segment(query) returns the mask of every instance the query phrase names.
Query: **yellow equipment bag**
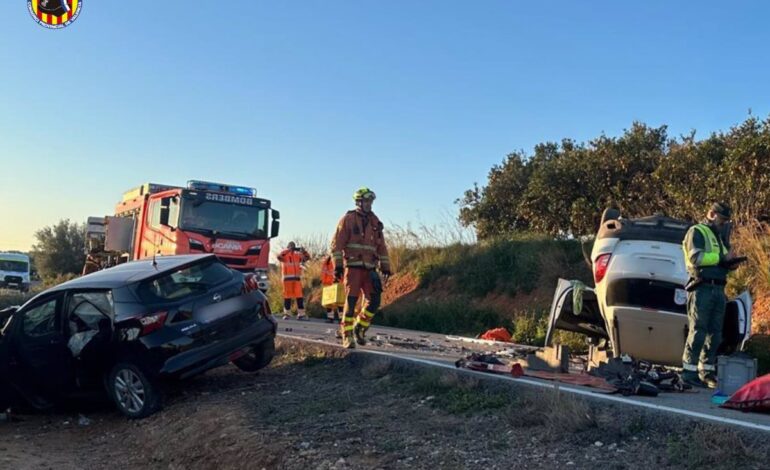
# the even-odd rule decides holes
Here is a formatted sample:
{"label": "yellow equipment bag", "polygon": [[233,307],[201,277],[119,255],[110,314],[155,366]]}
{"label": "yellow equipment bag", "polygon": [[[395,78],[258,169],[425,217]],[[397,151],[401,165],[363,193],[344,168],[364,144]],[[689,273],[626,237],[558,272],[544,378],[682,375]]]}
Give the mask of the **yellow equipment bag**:
{"label": "yellow equipment bag", "polygon": [[345,289],[343,283],[336,283],[329,286],[323,287],[322,294],[322,306],[326,308],[341,307],[345,305]]}

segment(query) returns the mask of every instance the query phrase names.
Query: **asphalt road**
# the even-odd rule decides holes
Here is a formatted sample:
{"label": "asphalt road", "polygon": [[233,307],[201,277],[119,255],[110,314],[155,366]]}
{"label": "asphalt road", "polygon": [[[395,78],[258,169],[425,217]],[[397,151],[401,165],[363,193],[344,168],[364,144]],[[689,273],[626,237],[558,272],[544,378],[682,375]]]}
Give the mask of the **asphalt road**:
{"label": "asphalt road", "polygon": [[[472,352],[493,351],[502,351],[511,347],[502,343],[492,344],[480,344],[470,337],[462,339],[439,334],[373,326],[367,336],[371,339],[370,343],[357,349],[372,354],[390,355],[439,367],[454,368],[455,361],[466,356]],[[693,391],[684,393],[661,393],[656,397],[622,396],[617,394],[607,395],[588,387],[558,384],[560,390],[585,396],[592,399],[610,401],[707,421],[716,422],[770,432],[770,415],[758,413],[745,413],[738,411],[720,408],[711,402],[711,392],[706,390]],[[340,340],[335,337],[336,326],[320,320],[301,321],[291,320],[279,320],[279,335],[330,344],[339,344]],[[516,378],[494,375],[501,380],[508,380],[538,387],[556,387],[555,382],[526,377]]]}

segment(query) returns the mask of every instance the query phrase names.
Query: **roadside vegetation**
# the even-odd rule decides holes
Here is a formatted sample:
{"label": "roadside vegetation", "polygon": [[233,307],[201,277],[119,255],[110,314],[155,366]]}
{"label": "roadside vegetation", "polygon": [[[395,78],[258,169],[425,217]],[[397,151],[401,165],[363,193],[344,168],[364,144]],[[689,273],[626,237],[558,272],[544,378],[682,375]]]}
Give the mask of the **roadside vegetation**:
{"label": "roadside vegetation", "polygon": [[4,443],[3,461],[8,468],[100,468],[106,454],[126,467],[159,468],[246,468],[329,469],[374,468],[424,469],[447,468],[699,468],[762,468],[770,454],[762,436],[711,426],[578,398],[561,392],[507,385],[485,377],[470,376],[451,370],[439,372],[384,359],[350,355],[339,349],[279,338],[278,355],[272,364],[257,375],[236,374],[225,366],[195,378],[170,391],[164,412],[129,424],[110,408],[92,404],[87,414],[90,425],[76,425],[80,417],[72,411],[55,411],[46,415],[27,415],[13,425],[13,438]]}
{"label": "roadside vegetation", "polygon": [[[699,139],[694,133],[676,138],[669,136],[665,126],[655,128],[636,122],[619,137],[600,136],[584,144],[568,139],[536,145],[533,153],[515,152],[490,170],[486,186],[475,185],[457,201],[460,210],[458,219],[447,216],[443,225],[386,226],[394,275],[384,295],[382,313],[374,322],[384,325],[444,333],[476,335],[491,327],[507,327],[516,342],[542,344],[554,288],[558,278],[579,279],[592,286],[591,272],[584,259],[604,208],[617,207],[626,218],[660,213],[694,222],[701,219],[709,201],[724,200],[733,206],[735,223],[731,241],[737,253],[750,257],[748,262],[731,275],[727,290],[730,296],[749,288],[754,300],[753,337],[747,349],[760,359],[760,372],[770,372],[770,228],[767,223],[770,217],[770,121],[752,116],[725,132],[717,132]],[[321,316],[318,260],[307,265],[305,286],[309,296],[308,309],[312,315]],[[558,340],[578,352],[586,346],[580,336],[560,332]],[[305,242],[316,246],[318,254],[326,252],[328,237],[317,236]],[[271,292],[271,305],[281,308],[280,288]],[[273,285],[280,285],[280,274],[273,274]]]}

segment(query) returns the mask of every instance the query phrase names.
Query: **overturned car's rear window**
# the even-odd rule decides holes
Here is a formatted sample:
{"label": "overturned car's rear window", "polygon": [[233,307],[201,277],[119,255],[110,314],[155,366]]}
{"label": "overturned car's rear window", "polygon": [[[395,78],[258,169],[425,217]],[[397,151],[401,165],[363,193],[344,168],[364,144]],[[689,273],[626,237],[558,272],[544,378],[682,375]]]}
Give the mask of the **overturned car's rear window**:
{"label": "overturned car's rear window", "polygon": [[611,282],[607,289],[607,306],[629,306],[686,314],[686,293],[681,285],[663,281],[644,279],[618,279]]}
{"label": "overturned car's rear window", "polygon": [[224,265],[217,261],[210,261],[183,268],[154,279],[145,281],[140,284],[138,291],[140,298],[146,302],[153,302],[174,301],[201,294],[206,292],[213,287],[217,285],[232,279],[232,271]]}

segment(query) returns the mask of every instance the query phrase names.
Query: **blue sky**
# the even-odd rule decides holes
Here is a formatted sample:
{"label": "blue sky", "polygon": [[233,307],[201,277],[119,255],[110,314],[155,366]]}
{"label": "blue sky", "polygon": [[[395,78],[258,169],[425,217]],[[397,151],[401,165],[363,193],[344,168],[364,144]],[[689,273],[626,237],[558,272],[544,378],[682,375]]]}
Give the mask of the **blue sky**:
{"label": "blue sky", "polygon": [[769,4],[765,2],[621,2],[409,1],[185,2],[131,1],[86,1],[77,22],[62,30],[46,30],[31,20],[24,1],[4,2],[0,23],[0,249],[27,249],[35,230],[63,218],[84,221],[88,215],[109,214],[123,191],[146,181],[179,185],[193,178],[254,186],[282,212],[282,239],[331,232],[339,216],[351,206],[350,194],[357,186],[368,185],[379,194],[374,210],[387,222],[439,222],[455,208],[453,201],[476,181],[483,183],[490,167],[511,151],[566,137],[583,140],[605,133],[615,136],[637,119],[652,125],[668,124],[673,136],[697,129],[700,136],[739,123],[751,111],[762,118],[770,114],[770,63],[767,59]]}

